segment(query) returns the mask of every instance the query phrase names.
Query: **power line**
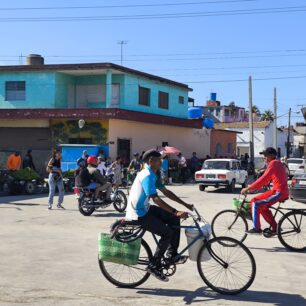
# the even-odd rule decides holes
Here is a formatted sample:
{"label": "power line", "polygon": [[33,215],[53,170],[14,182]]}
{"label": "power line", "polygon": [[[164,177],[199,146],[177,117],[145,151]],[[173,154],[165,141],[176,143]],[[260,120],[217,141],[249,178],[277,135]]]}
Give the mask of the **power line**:
{"label": "power line", "polygon": [[295,6],[293,7],[286,7],[270,8],[258,9],[236,10],[214,11],[201,12],[181,13],[152,14],[127,15],[91,16],[60,17],[18,17],[0,18],[0,22],[44,22],[48,21],[53,22],[66,21],[64,22],[79,21],[100,21],[123,20],[131,20],[154,19],[164,19],[187,18],[208,17],[242,15],[267,14],[282,13],[298,12],[302,12],[306,11],[306,6]]}
{"label": "power line", "polygon": [[43,7],[5,7],[0,8],[0,11],[8,11],[41,10],[64,10],[87,9],[98,9],[121,8],[125,8],[148,7],[154,7],[189,6],[199,5],[214,4],[222,4],[231,3],[252,2],[256,2],[261,0],[222,0],[218,1],[198,1],[192,2],[170,3],[166,3],[162,4],[160,3],[142,4],[138,4],[116,5],[110,5],[88,6],[65,6]]}

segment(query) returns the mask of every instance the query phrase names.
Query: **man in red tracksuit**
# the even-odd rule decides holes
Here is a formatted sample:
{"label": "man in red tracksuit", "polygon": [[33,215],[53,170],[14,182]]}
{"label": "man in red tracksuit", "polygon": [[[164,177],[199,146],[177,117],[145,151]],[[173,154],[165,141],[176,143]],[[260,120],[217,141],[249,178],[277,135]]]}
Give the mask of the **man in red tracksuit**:
{"label": "man in red tracksuit", "polygon": [[257,180],[246,188],[242,189],[241,194],[246,194],[251,191],[259,190],[266,185],[272,181],[273,185],[272,189],[259,195],[252,198],[251,203],[253,222],[253,228],[246,232],[249,234],[259,234],[262,232],[260,222],[260,214],[271,226],[272,234],[276,234],[277,224],[269,208],[269,207],[277,202],[282,201],[288,199],[289,195],[287,180],[287,175],[285,169],[283,165],[280,161],[276,159],[277,153],[275,149],[271,147],[269,147],[259,154],[264,154],[265,160],[268,166],[263,175]]}

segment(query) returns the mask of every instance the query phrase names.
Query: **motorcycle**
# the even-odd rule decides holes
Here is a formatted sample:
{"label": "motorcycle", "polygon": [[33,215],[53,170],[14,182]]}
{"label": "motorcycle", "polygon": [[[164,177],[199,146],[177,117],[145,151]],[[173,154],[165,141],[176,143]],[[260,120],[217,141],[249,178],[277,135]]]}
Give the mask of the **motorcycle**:
{"label": "motorcycle", "polygon": [[82,187],[74,187],[74,192],[78,200],[78,207],[81,214],[85,216],[89,216],[96,210],[100,208],[104,208],[108,207],[113,204],[114,208],[119,212],[124,212],[127,206],[127,200],[126,196],[123,191],[117,189],[112,192],[111,197],[112,202],[107,204],[106,199],[106,192],[102,192],[99,198],[95,200],[95,189],[90,189]]}

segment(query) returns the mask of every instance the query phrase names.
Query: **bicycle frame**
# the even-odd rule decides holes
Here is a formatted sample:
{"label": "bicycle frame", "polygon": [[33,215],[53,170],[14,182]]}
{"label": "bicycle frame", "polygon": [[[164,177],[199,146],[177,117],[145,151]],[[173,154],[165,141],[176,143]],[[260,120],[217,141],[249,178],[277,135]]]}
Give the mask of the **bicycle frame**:
{"label": "bicycle frame", "polygon": [[[174,260],[177,259],[181,256],[199,240],[203,240],[204,244],[206,247],[211,257],[213,257],[220,265],[225,266],[227,265],[220,257],[216,255],[212,249],[209,246],[207,238],[202,231],[200,226],[198,222],[199,221],[201,220],[201,216],[199,214],[196,209],[194,209],[197,215],[198,215],[198,219],[197,217],[191,215],[195,223],[195,225],[187,226],[182,225],[178,226],[172,226],[172,228],[177,229],[197,229],[199,233],[197,237],[196,237],[181,251],[175,256]],[[155,234],[151,233],[156,244],[158,246],[159,244]]]}

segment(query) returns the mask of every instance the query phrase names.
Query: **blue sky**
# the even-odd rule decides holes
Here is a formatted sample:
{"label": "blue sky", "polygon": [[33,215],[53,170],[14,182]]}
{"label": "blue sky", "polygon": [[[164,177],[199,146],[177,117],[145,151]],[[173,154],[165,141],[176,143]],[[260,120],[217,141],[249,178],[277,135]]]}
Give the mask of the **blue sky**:
{"label": "blue sky", "polygon": [[[288,119],[286,115],[290,106],[295,111],[299,110],[299,104],[306,104],[306,45],[303,31],[306,27],[306,10],[297,12],[289,12],[273,14],[257,14],[167,19],[157,19],[59,22],[0,22],[0,34],[1,40],[0,65],[18,64],[18,54],[39,53],[46,57],[45,63],[101,62],[112,62],[120,64],[120,47],[117,42],[122,39],[128,42],[124,47],[124,58],[123,65],[186,83],[195,90],[190,94],[198,104],[204,104],[211,91],[217,92],[219,100],[226,104],[234,100],[237,105],[248,107],[248,94],[247,79],[249,75],[253,75],[253,102],[262,110],[273,109],[273,88],[277,86],[279,109],[279,124],[286,124]],[[10,0],[0,4],[0,18],[50,17],[83,16],[106,16],[156,14],[166,14],[225,11],[291,7],[300,7],[306,9],[306,0],[263,0],[245,1],[205,0],[211,3],[175,6],[147,7],[104,8],[64,10],[1,10],[5,8],[22,7],[83,6],[145,4],[155,4],[201,2],[206,1],[186,0],[150,0],[146,1],[134,0],[72,0],[47,0],[43,1],[33,0]],[[293,121],[302,121],[301,115],[293,114]]]}

